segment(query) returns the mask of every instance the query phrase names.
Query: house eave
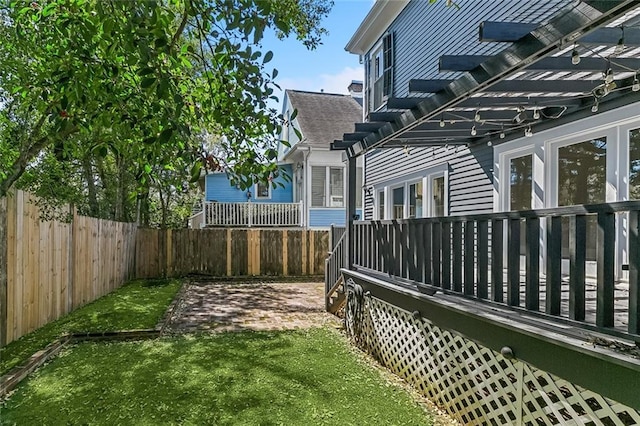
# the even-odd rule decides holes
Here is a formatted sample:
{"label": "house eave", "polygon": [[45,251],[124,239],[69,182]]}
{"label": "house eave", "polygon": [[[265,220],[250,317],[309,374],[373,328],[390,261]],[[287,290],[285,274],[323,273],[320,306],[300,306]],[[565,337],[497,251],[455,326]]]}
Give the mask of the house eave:
{"label": "house eave", "polygon": [[345,50],[354,54],[363,55],[370,50],[377,41],[401,12],[408,4],[410,0],[377,0],[367,15],[345,47]]}

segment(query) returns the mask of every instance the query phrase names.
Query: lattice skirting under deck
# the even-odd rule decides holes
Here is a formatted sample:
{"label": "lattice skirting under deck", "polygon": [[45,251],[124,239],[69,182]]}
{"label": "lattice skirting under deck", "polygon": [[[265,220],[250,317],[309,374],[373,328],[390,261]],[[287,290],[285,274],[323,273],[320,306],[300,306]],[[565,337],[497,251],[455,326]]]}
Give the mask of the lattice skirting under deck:
{"label": "lattice skirting under deck", "polygon": [[348,332],[356,344],[373,356],[386,367],[412,384],[433,402],[465,425],[487,424],[496,425],[551,425],[562,424],[585,425],[640,425],[640,412],[517,360],[508,360],[499,353],[471,341],[453,332],[439,328],[427,320],[366,294],[357,285],[350,288],[345,320]]}

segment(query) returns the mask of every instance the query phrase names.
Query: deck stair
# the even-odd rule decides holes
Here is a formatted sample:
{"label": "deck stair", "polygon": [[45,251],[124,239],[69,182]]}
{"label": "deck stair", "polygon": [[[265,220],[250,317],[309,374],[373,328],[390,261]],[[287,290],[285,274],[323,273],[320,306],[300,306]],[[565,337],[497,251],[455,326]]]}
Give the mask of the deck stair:
{"label": "deck stair", "polygon": [[345,306],[346,302],[346,295],[344,285],[343,277],[341,275],[338,280],[335,284],[329,291],[326,296],[326,303],[328,313],[336,314]]}

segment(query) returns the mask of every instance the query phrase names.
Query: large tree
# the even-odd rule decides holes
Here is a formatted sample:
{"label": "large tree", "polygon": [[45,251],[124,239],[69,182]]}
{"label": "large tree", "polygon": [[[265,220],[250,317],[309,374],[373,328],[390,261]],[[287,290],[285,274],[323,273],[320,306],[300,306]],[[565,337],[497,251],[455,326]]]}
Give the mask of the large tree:
{"label": "large tree", "polygon": [[[175,183],[186,176],[198,177],[204,154],[199,134],[225,135],[223,151],[242,185],[249,185],[253,179],[265,179],[275,167],[273,143],[282,121],[278,112],[267,107],[267,99],[274,96],[276,71],[267,67],[273,53],[260,51],[264,31],[275,31],[280,37],[295,36],[310,48],[315,47],[324,31],[318,24],[331,8],[331,0],[169,0],[147,1],[89,0],[52,0],[40,2],[12,2],[0,10],[0,147],[0,197],[20,179],[42,190],[63,182],[68,186],[78,179],[74,197],[85,199],[88,211],[101,216],[132,220],[131,205],[143,205],[160,187],[176,188]],[[164,178],[173,181],[169,186],[159,184]],[[67,195],[73,200],[74,189]]]}

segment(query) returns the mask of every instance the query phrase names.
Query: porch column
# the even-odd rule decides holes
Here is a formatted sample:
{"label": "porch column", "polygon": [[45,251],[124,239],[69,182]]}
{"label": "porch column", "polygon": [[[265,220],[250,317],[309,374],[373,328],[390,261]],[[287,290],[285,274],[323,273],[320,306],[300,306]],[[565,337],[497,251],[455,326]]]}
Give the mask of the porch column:
{"label": "porch column", "polygon": [[353,223],[356,216],[356,167],[357,157],[347,155],[347,191],[346,218],[345,222],[346,228],[346,234],[345,267],[352,270],[354,255],[354,246],[353,233],[354,235]]}

